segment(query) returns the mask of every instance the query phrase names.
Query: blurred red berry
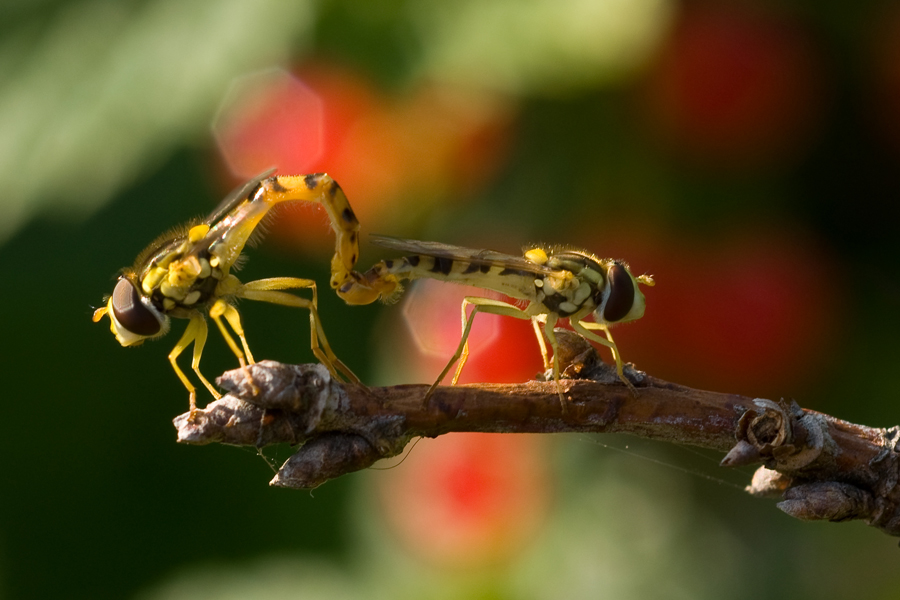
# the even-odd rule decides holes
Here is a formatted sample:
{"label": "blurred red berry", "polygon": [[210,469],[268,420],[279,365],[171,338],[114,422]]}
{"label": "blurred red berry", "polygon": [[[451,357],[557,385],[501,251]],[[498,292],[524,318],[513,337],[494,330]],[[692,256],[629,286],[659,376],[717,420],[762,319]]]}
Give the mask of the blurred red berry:
{"label": "blurred red berry", "polygon": [[823,108],[823,71],[814,45],[809,35],[791,20],[763,9],[736,3],[699,3],[689,4],[667,43],[663,45],[643,89],[643,104],[647,123],[654,135],[681,158],[714,167],[737,167],[775,164],[804,145]]}
{"label": "blurred red berry", "polygon": [[242,179],[248,179],[273,166],[285,173],[305,173],[321,158],[323,152],[324,108],[322,100],[314,89],[285,71],[272,70],[242,78],[233,85],[213,127],[220,151],[233,174]]}
{"label": "blurred red berry", "polygon": [[396,468],[378,473],[377,479],[379,494],[388,525],[412,555],[443,568],[468,569],[492,567],[508,562],[525,548],[545,516],[549,502],[548,491],[551,487],[545,456],[545,440],[539,435],[469,434],[445,435],[435,439],[423,439],[413,446],[403,464]]}
{"label": "blurred red berry", "polygon": [[802,383],[823,364],[825,358],[840,351],[833,330],[842,296],[834,283],[839,274],[827,272],[827,259],[800,233],[782,233],[749,228],[712,239],[661,238],[652,246],[640,246],[633,241],[650,237],[619,232],[619,236],[605,238],[606,251],[631,260],[636,273],[653,273],[657,286],[643,289],[648,303],[645,316],[637,322],[612,330],[625,359],[654,375],[680,383],[711,389],[751,394],[782,393],[785,385]]}

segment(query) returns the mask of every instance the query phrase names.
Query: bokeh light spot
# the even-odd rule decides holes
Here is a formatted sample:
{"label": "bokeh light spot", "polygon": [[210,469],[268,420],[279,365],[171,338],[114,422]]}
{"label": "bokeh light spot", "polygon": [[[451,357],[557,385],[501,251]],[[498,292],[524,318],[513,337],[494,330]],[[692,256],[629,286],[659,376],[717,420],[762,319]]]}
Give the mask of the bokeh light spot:
{"label": "bokeh light spot", "polygon": [[818,50],[805,30],[781,15],[730,3],[694,6],[686,11],[672,36],[663,48],[645,86],[643,104],[652,134],[680,157],[706,166],[727,167],[748,167],[776,163],[806,146],[815,124],[819,122],[827,96],[824,92],[823,71]]}
{"label": "bokeh light spot", "polygon": [[546,443],[542,437],[534,435],[504,435],[470,433],[445,435],[433,440],[421,440],[410,453],[402,467],[378,474],[379,493],[388,524],[411,554],[444,568],[474,568],[494,566],[517,556],[527,545],[544,519],[549,505],[549,477],[544,450]]}
{"label": "bokeh light spot", "polygon": [[306,173],[320,158],[324,150],[324,109],[322,99],[313,89],[284,70],[273,69],[241,77],[233,82],[221,106],[213,126],[213,131],[221,153],[234,176],[249,178],[271,167],[277,167],[281,173]]}
{"label": "bokeh light spot", "polygon": [[[789,233],[748,225],[741,229],[732,229],[704,239],[686,238],[660,240],[658,245],[638,245],[605,240],[640,267],[649,267],[658,284],[644,291],[647,302],[646,315],[639,321],[613,330],[623,358],[660,377],[696,387],[762,395],[784,393],[785,387],[809,378],[826,364],[826,359],[837,350],[830,332],[844,298],[834,290],[836,272],[829,268],[830,261],[813,242],[797,229]],[[678,246],[678,253],[661,250]]]}
{"label": "bokeh light spot", "polygon": [[[426,356],[442,357],[448,359],[453,355],[461,339],[461,306],[465,296],[500,298],[500,295],[477,287],[456,285],[434,280],[421,280],[416,282],[406,294],[402,310],[403,318],[417,349]],[[472,326],[468,340],[470,356],[476,355],[484,348],[492,344],[499,334],[499,316],[485,313],[479,313]]]}
{"label": "bokeh light spot", "polygon": [[872,76],[870,101],[874,110],[869,117],[877,135],[885,139],[892,145],[895,152],[900,151],[900,5],[886,3],[877,14],[879,23],[871,37],[869,55],[871,59],[870,76]]}

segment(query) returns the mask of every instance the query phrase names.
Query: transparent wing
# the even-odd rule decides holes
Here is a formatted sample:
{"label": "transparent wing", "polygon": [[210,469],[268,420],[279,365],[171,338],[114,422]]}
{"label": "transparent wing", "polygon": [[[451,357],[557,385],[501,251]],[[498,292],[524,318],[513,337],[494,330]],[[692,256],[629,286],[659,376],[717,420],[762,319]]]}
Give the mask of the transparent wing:
{"label": "transparent wing", "polygon": [[371,234],[368,239],[377,246],[404,252],[454,260],[471,264],[492,266],[541,275],[559,274],[558,270],[534,263],[522,257],[510,255],[490,250],[469,248],[436,242],[414,240]]}
{"label": "transparent wing", "polygon": [[205,236],[193,244],[187,255],[198,256],[215,245],[219,246],[217,253],[223,264],[230,266],[237,260],[245,245],[254,233],[260,221],[272,207],[271,203],[260,201],[252,201],[251,196],[260,183],[275,172],[274,167],[259,175],[230,193],[204,222],[210,227]]}
{"label": "transparent wing", "polygon": [[242,202],[247,199],[253,190],[265,179],[271,176],[277,169],[271,168],[231,191],[203,222],[212,226],[231,211]]}

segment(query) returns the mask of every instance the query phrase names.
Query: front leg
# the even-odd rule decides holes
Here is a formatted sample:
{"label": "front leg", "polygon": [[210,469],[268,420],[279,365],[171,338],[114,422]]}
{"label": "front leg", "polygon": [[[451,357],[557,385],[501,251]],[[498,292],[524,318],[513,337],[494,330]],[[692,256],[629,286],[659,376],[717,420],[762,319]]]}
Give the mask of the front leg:
{"label": "front leg", "polygon": [[[620,380],[626,385],[633,396],[637,397],[637,391],[633,384],[624,376],[623,363],[621,356],[607,326],[599,323],[583,321],[578,321],[574,320],[570,320],[573,330],[589,340],[599,343],[609,348],[615,361],[617,374]],[[599,330],[604,332],[607,337],[607,340],[601,337],[589,330]]]}
{"label": "front leg", "polygon": [[222,396],[218,392],[199,370],[200,359],[208,334],[208,328],[205,320],[200,312],[193,312],[190,316],[190,321],[184,333],[168,356],[171,365],[179,378],[189,392],[190,415],[192,419],[196,411],[196,389],[177,364],[177,359],[184,350],[192,343],[194,344],[192,368],[204,385],[217,400]]}

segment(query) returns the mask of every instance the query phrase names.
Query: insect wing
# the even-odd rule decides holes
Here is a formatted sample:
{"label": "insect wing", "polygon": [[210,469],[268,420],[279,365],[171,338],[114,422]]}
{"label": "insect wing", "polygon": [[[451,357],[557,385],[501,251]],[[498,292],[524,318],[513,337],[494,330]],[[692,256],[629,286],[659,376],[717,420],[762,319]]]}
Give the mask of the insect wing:
{"label": "insect wing", "polygon": [[210,215],[204,222],[211,227],[204,237],[193,245],[189,253],[198,257],[215,246],[215,252],[223,265],[232,265],[237,259],[259,222],[271,208],[270,204],[263,201],[254,201],[252,196],[261,182],[272,175],[275,168],[266,171],[231,192]]}
{"label": "insect wing", "polygon": [[216,223],[201,240],[195,243],[189,253],[198,257],[208,250],[220,259],[221,264],[229,266],[235,263],[248,240],[251,236],[259,223],[272,207],[270,203],[261,200],[240,203]]}
{"label": "insect wing", "polygon": [[231,191],[204,221],[204,222],[212,227],[215,223],[224,217],[238,206],[242,202],[248,199],[258,185],[264,180],[269,177],[275,172],[276,168],[271,168]]}
{"label": "insect wing", "polygon": [[440,258],[444,258],[476,265],[485,265],[542,275],[558,275],[559,271],[529,261],[525,258],[506,254],[490,250],[474,249],[435,242],[421,241],[378,235],[370,235],[369,239],[374,245],[403,252],[425,255]]}

